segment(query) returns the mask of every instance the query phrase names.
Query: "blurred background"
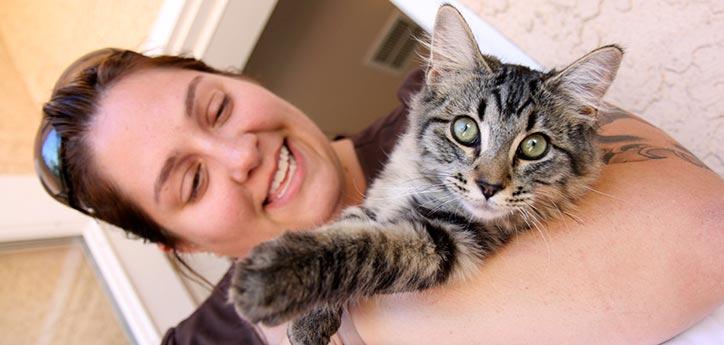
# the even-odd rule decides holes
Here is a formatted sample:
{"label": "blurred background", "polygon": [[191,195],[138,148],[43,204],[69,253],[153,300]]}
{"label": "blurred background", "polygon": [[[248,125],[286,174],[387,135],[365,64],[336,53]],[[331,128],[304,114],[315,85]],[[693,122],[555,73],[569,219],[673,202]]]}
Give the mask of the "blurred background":
{"label": "blurred background", "polygon": [[[155,247],[127,240],[121,233],[57,206],[42,191],[33,174],[32,148],[43,102],[47,100],[56,78],[68,64],[88,51],[110,46],[152,53],[183,53],[199,57],[218,68],[242,71],[308,113],[329,136],[355,132],[397,106],[395,91],[407,71],[417,66],[415,37],[429,24],[439,1],[369,0],[135,0],[117,1],[83,0],[0,0],[0,233],[0,344],[76,344],[153,343],[164,331],[190,313],[209,291],[179,276]],[[661,127],[721,175],[724,171],[724,66],[717,57],[724,56],[724,5],[721,0],[695,1],[648,1],[616,0],[604,1],[540,0],[519,1],[493,0],[462,0],[454,3],[468,7],[471,17],[497,32],[478,36],[483,50],[497,55],[500,41],[521,48],[511,56],[529,57],[548,68],[564,65],[599,45],[617,42],[627,50],[623,65],[607,99]],[[214,283],[228,267],[227,259],[196,255],[188,260]]]}

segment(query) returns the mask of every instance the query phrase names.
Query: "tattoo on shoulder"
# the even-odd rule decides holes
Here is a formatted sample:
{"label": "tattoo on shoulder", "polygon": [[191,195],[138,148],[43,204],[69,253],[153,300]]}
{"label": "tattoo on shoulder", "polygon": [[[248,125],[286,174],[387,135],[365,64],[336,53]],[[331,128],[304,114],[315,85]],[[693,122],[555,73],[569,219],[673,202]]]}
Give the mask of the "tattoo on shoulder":
{"label": "tattoo on shoulder", "polygon": [[679,158],[700,168],[709,169],[705,164],[687,150],[682,147],[677,145],[670,147],[655,146],[644,142],[634,142],[627,141],[616,143],[619,144],[609,147],[604,147],[604,151],[603,160],[605,164],[611,164],[635,162],[639,162],[649,160],[656,160],[670,158]]}
{"label": "tattoo on shoulder", "polygon": [[[657,145],[650,143],[647,138],[631,135],[604,135],[598,134],[595,139],[601,144],[603,151],[603,160],[605,164],[612,164],[638,162],[671,158],[678,158],[683,160],[698,167],[710,170],[706,165],[687,149],[675,142],[671,141],[666,145]],[[647,125],[654,126],[640,118],[618,108],[613,108],[613,111],[602,114],[599,118],[599,126],[603,126],[622,119],[629,119],[639,121]]]}

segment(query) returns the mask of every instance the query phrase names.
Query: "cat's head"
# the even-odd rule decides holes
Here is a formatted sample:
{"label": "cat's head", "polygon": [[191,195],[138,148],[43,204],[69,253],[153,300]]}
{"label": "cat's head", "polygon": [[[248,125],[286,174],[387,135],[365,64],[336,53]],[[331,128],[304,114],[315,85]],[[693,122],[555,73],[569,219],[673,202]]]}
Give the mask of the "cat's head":
{"label": "cat's head", "polygon": [[545,73],[520,66],[501,63],[498,59],[481,54],[470,30],[461,15],[452,6],[443,6],[438,13],[431,41],[425,86],[412,102],[411,130],[415,132],[421,172],[452,193],[456,202],[481,219],[494,219],[522,213],[550,213],[554,208],[580,197],[597,177],[601,166],[599,154],[594,144],[596,115],[602,106],[601,98],[615,77],[623,52],[618,46],[606,46],[592,51],[562,70]]}

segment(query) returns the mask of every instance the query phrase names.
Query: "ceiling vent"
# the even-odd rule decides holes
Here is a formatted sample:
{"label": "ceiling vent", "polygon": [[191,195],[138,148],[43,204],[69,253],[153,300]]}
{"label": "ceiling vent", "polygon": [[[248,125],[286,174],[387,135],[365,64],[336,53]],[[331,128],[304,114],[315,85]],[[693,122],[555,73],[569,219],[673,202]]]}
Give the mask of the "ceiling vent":
{"label": "ceiling vent", "polygon": [[367,64],[376,67],[392,72],[397,73],[402,71],[413,54],[418,43],[417,40],[423,34],[423,30],[419,27],[411,20],[397,11],[388,20],[378,38],[368,54]]}

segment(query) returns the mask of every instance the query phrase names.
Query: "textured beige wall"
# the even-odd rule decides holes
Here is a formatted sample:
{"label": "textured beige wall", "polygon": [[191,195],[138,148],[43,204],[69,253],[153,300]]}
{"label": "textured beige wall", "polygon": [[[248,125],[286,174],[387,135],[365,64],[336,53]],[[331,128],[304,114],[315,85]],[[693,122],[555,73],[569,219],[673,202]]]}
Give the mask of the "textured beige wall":
{"label": "textured beige wall", "polygon": [[67,65],[83,54],[92,50],[109,46],[134,49],[139,48],[148,34],[162,4],[162,0],[137,0],[115,1],[91,0],[0,0],[0,87],[0,162],[0,173],[32,173],[32,139],[40,117],[40,105],[47,99],[55,80]]}
{"label": "textured beige wall", "polygon": [[688,148],[719,174],[724,176],[724,64],[721,59],[724,54],[724,0],[686,1],[682,0],[654,1],[613,0],[609,1],[541,0],[514,1],[510,0],[461,0],[467,5],[532,57],[547,67],[560,67],[599,45],[618,43],[626,49],[623,65],[607,99],[642,116],[666,131]]}
{"label": "textured beige wall", "polygon": [[32,162],[31,158],[33,141],[32,135],[38,126],[39,111],[33,102],[20,74],[16,69],[10,58],[4,42],[0,36],[0,106],[0,144],[0,173],[23,173],[32,171]]}

